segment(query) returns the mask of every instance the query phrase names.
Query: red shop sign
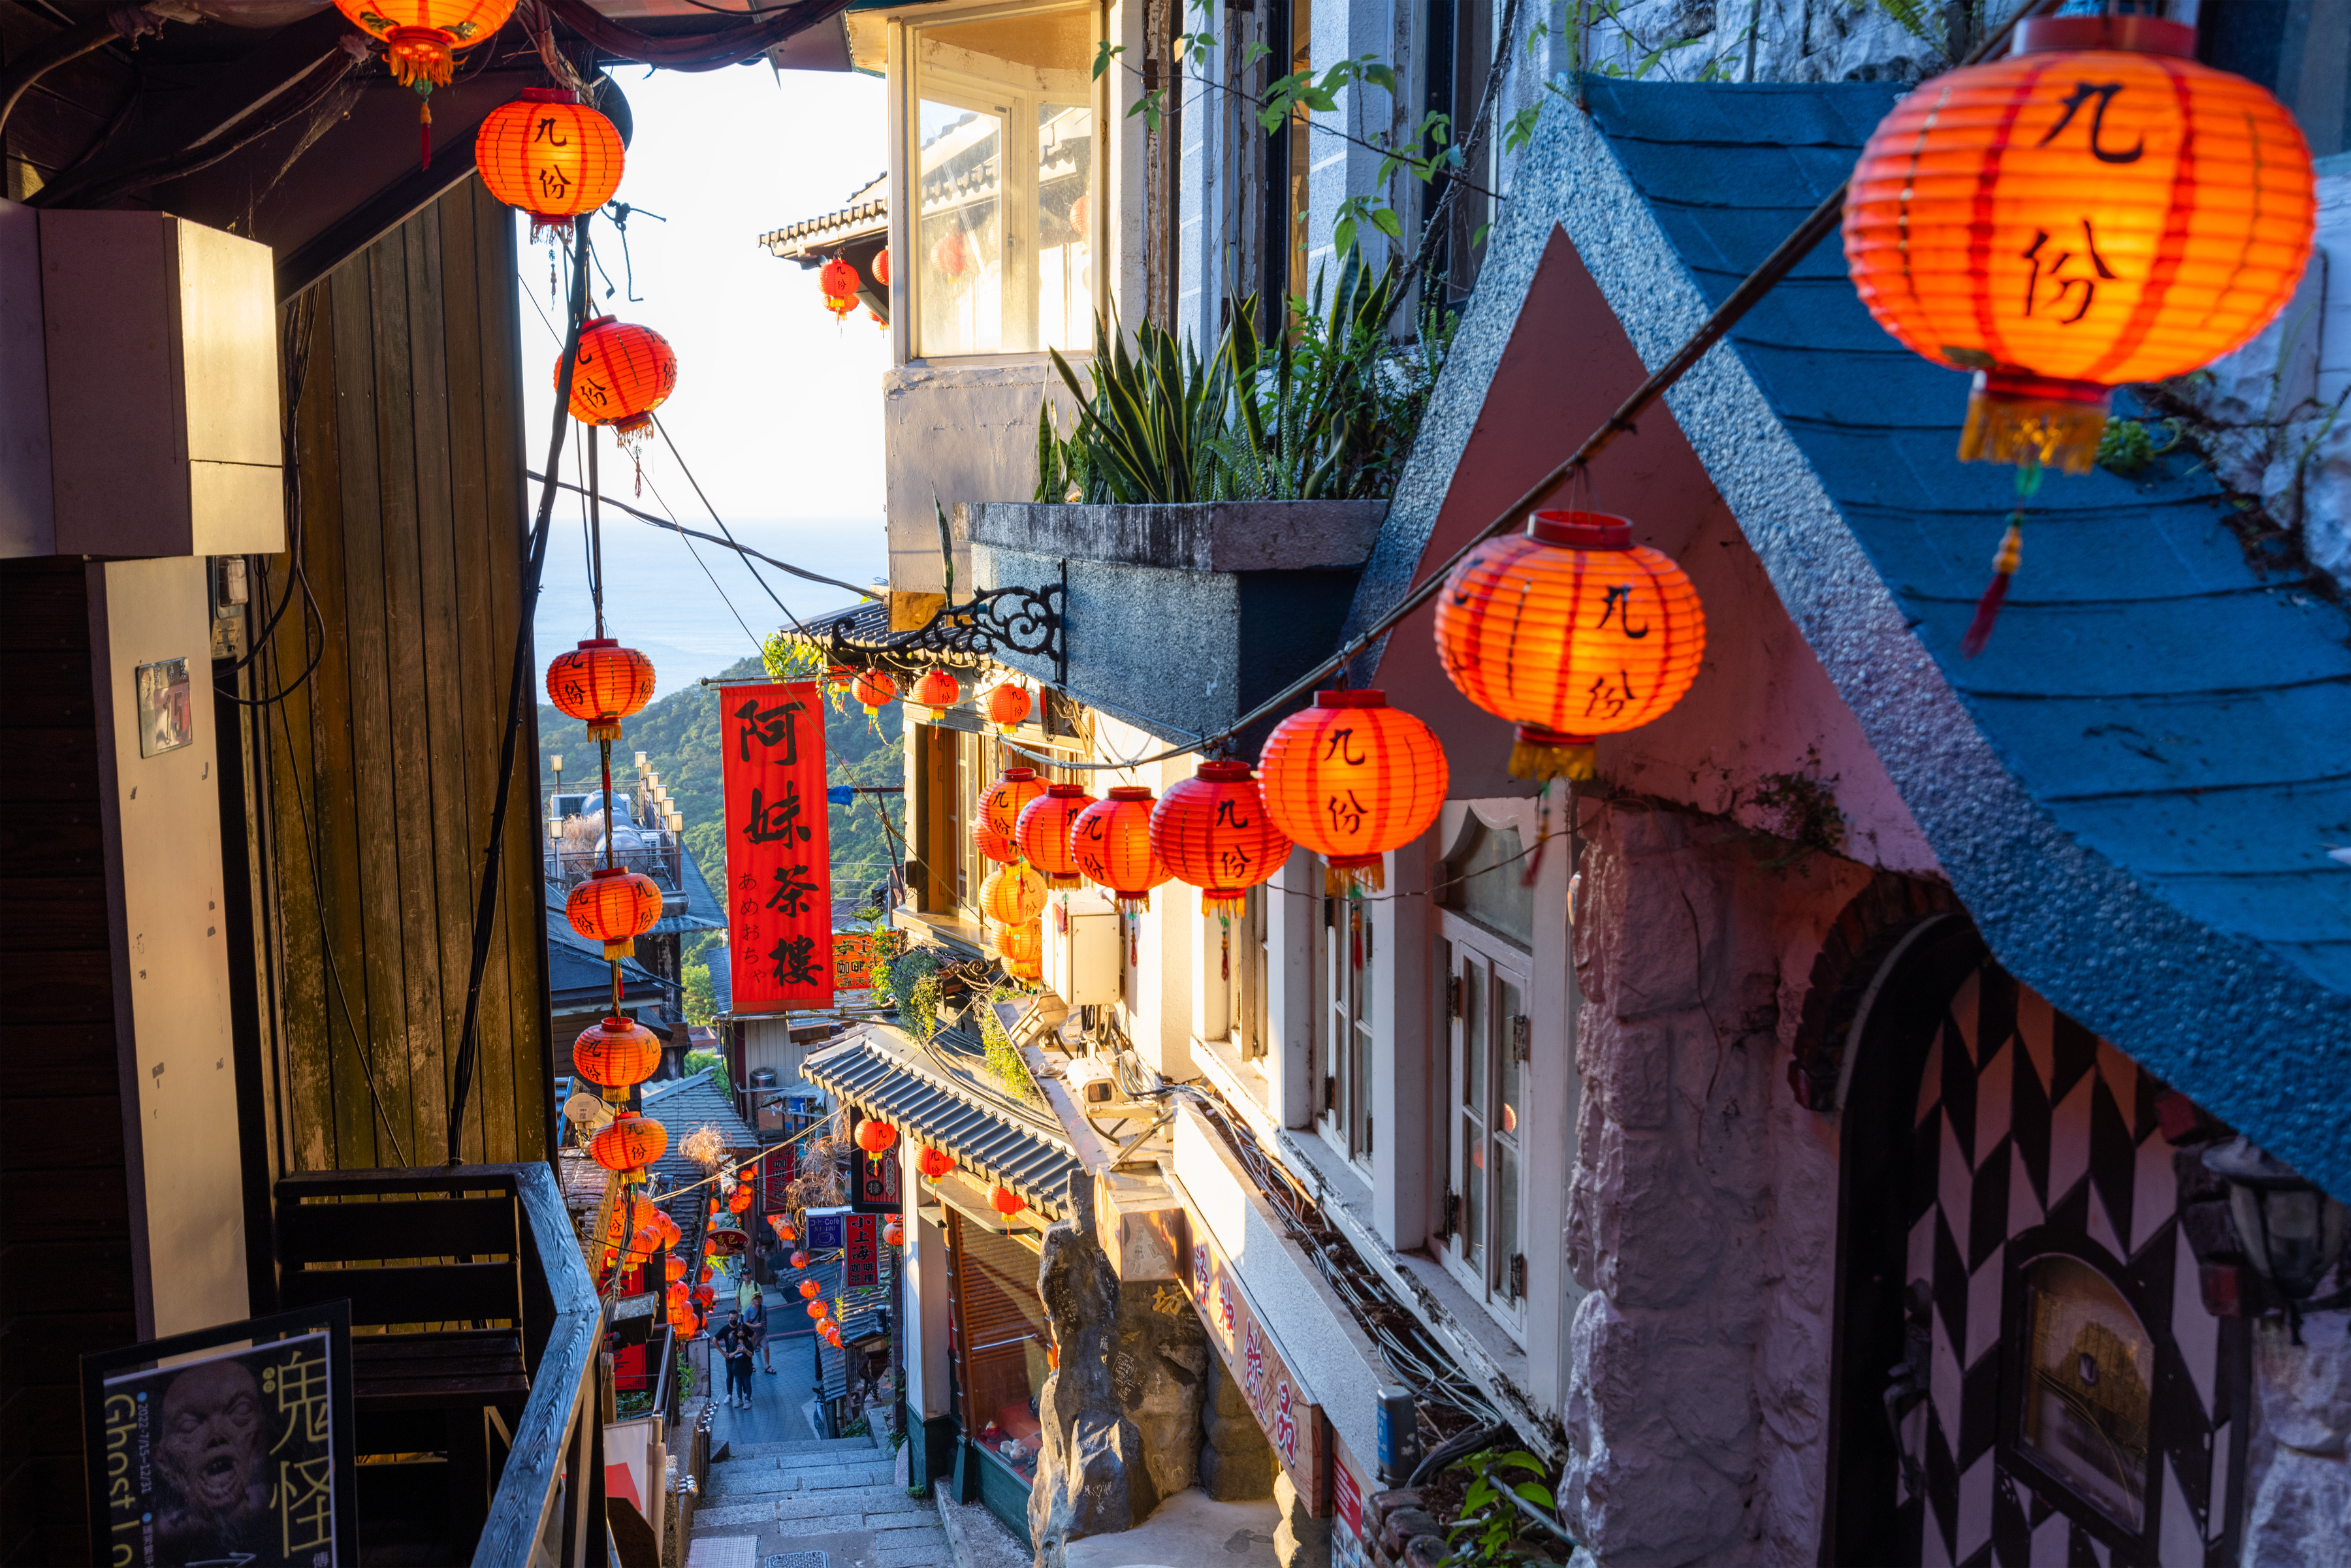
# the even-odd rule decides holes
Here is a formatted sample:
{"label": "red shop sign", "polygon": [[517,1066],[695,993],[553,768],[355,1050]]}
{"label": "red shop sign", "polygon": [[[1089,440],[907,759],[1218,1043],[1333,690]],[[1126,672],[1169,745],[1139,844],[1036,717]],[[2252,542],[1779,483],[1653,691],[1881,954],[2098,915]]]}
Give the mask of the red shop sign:
{"label": "red shop sign", "polygon": [[815,682],[726,687],[720,704],[733,1007],[737,1014],[783,1011],[792,1008],[830,1007],[834,1001],[823,706]]}

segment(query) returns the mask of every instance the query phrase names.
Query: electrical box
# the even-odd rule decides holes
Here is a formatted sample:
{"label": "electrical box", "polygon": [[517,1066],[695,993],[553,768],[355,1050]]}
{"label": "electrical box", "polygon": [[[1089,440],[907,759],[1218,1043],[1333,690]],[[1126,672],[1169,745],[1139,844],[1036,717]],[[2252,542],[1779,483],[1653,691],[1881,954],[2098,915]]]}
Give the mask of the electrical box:
{"label": "electrical box", "polygon": [[117,557],[225,556],[276,553],[285,549],[277,298],[273,259],[268,246],[160,212],[37,210],[0,202],[0,556],[89,555]]}
{"label": "electrical box", "polygon": [[1045,981],[1069,1007],[1115,1005],[1122,999],[1125,932],[1124,920],[1113,904],[1089,892],[1052,895],[1043,918]]}

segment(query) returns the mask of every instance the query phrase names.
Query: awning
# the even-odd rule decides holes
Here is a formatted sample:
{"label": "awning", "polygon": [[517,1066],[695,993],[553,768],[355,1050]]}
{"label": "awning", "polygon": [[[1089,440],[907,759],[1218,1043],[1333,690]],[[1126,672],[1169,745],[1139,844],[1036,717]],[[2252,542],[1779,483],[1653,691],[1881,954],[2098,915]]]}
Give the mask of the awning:
{"label": "awning", "polygon": [[1080,1176],[1080,1166],[1064,1138],[1041,1108],[1034,1120],[998,1104],[978,1086],[958,1082],[951,1071],[915,1056],[897,1030],[872,1025],[807,1061],[802,1076],[872,1115],[895,1124],[904,1134],[948,1153],[966,1169],[1020,1195],[1044,1219],[1057,1219],[1066,1213],[1071,1183]]}

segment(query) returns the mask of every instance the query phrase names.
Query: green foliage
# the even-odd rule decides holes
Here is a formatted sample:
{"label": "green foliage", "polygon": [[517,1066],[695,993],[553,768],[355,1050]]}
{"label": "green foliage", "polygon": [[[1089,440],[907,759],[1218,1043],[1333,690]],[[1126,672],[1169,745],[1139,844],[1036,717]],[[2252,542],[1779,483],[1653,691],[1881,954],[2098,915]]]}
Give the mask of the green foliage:
{"label": "green foliage", "polygon": [[708,963],[687,963],[682,969],[683,1009],[688,1024],[699,1027],[708,1027],[714,1023],[716,1017],[716,998]]}
{"label": "green foliage", "polygon": [[1789,840],[1792,847],[1780,856],[1763,862],[1768,868],[1780,870],[1801,862],[1808,853],[1843,854],[1849,827],[1835,797],[1835,778],[1824,780],[1818,777],[1819,759],[1816,750],[1809,756],[1811,773],[1784,772],[1764,775],[1751,799],[1756,807],[1778,814],[1780,837]]}
{"label": "green foliage", "polygon": [[723,1056],[715,1051],[696,1050],[686,1052],[684,1066],[688,1075],[710,1072],[714,1074],[714,1081],[722,1093],[731,1097],[735,1092]]}
{"label": "green foliage", "polygon": [[[1508,1491],[1547,1515],[1556,1507],[1554,1496],[1540,1478],[1547,1472],[1538,1458],[1521,1449],[1505,1453],[1489,1448],[1471,1455],[1447,1468],[1469,1473],[1458,1517],[1447,1528],[1447,1563],[1502,1566],[1520,1563],[1520,1541],[1530,1521],[1524,1513],[1503,1494]],[[1531,1472],[1535,1479],[1514,1480],[1506,1473],[1512,1470]]]}
{"label": "green foliage", "polygon": [[937,1032],[937,1014],[942,997],[938,958],[932,951],[917,948],[898,956],[876,977],[874,990],[888,989],[898,1009],[901,1024],[925,1043]]}
{"label": "green foliage", "polygon": [[[631,754],[643,749],[684,816],[685,846],[715,892],[724,889],[726,830],[721,784],[721,687],[695,685],[665,695],[626,722],[626,738],[615,745],[615,792],[634,783]],[[895,785],[904,783],[904,747],[896,704],[883,710],[878,723],[868,722],[860,707],[835,690],[825,721],[829,783]],[[848,806],[830,807],[829,824],[835,898],[868,901],[871,890],[887,876],[893,855],[877,814],[877,803],[903,841],[902,796],[860,796]],[[588,786],[595,777],[597,747],[586,738],[583,724],[546,705],[538,709],[540,756],[563,755],[567,790]],[[780,664],[746,658],[722,673],[722,678],[757,677],[811,679],[821,674],[821,660],[776,638],[768,647]],[[542,761],[541,789],[553,782]]]}
{"label": "green foliage", "polygon": [[1349,248],[1327,300],[1320,272],[1310,300],[1292,302],[1287,330],[1262,336],[1256,296],[1237,303],[1210,361],[1148,321],[1137,330],[1133,355],[1113,326],[1098,316],[1091,393],[1057,351],[1052,359],[1080,409],[1067,437],[1058,432],[1050,398],[1040,413],[1038,445],[1039,501],[1170,503],[1228,499],[1350,499],[1392,494],[1458,322],[1450,312],[1424,310],[1416,340],[1401,347],[1388,338],[1388,323],[1400,306],[1400,269],[1394,258],[1377,274]]}
{"label": "green foliage", "polygon": [[2104,426],[2095,460],[2098,465],[2124,477],[2136,477],[2157,458],[2180,446],[2185,434],[2185,420],[2175,417],[2159,422],[2168,437],[2160,442],[2147,423],[2136,419],[2110,418]]}
{"label": "green foliage", "polygon": [[990,1071],[1008,1091],[1023,1100],[1042,1103],[1042,1099],[1019,1051],[1006,1032],[992,1006],[998,998],[992,994],[978,1010],[986,1062]]}

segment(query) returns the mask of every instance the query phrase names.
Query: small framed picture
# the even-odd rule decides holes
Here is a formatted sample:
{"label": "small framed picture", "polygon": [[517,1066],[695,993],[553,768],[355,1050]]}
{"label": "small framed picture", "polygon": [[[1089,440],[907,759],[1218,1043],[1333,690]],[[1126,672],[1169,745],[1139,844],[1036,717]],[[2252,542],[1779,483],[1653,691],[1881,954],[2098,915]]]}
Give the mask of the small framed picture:
{"label": "small framed picture", "polygon": [[183,657],[139,665],[136,672],[141,758],[151,758],[190,744],[193,740],[187,659]]}

